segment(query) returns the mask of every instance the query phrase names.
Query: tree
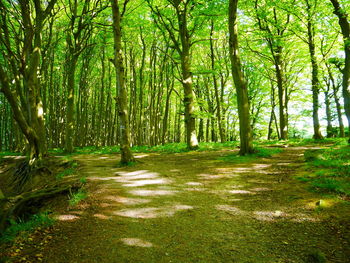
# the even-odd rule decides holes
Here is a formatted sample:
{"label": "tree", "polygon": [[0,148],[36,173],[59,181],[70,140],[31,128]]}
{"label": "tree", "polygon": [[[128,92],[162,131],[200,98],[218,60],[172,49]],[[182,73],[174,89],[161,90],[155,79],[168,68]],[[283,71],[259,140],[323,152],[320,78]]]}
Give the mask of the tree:
{"label": "tree", "polygon": [[[350,23],[348,19],[348,15],[346,11],[341,7],[338,0],[330,0],[334,8],[334,13],[338,18],[338,22],[341,29],[344,44],[345,58],[345,64],[342,70],[343,77],[342,86],[343,95],[345,112],[348,122],[349,132],[350,130],[350,74]],[[349,139],[348,143],[350,144],[350,137]],[[349,133],[349,138],[350,136],[350,131]]]}
{"label": "tree", "polygon": [[148,1],[149,5],[156,16],[156,21],[161,29],[166,30],[174,46],[180,57],[181,63],[181,82],[183,86],[184,94],[185,121],[186,127],[186,140],[188,149],[193,150],[198,148],[198,142],[196,132],[196,123],[194,102],[193,81],[193,76],[191,68],[191,56],[190,52],[193,45],[192,36],[199,25],[195,24],[192,29],[188,29],[188,24],[189,10],[194,8],[196,4],[194,0],[167,0],[174,9],[177,20],[178,27],[176,28],[170,18],[165,16],[159,9],[158,7],[153,7],[150,1]]}
{"label": "tree", "polygon": [[236,89],[237,95],[237,101],[239,117],[240,137],[240,155],[244,155],[248,154],[253,153],[252,134],[250,123],[250,118],[249,105],[247,85],[242,69],[240,57],[239,53],[238,38],[237,12],[238,0],[229,0],[229,29],[230,37],[229,42],[230,52],[230,56],[232,67],[232,74],[234,81]]}
{"label": "tree", "polygon": [[115,67],[116,73],[117,96],[116,100],[118,108],[118,113],[120,120],[119,128],[120,136],[121,163],[121,164],[126,165],[129,163],[134,161],[134,158],[130,148],[130,134],[128,114],[127,93],[125,85],[124,66],[123,62],[122,47],[122,39],[121,22],[126,9],[126,6],[129,0],[125,0],[124,5],[122,12],[120,10],[118,0],[111,0],[113,20],[114,52],[114,58],[113,63]]}
{"label": "tree", "polygon": [[277,83],[279,104],[279,109],[280,139],[284,140],[288,138],[288,91],[286,85],[285,67],[286,63],[283,56],[284,48],[283,38],[290,23],[290,18],[291,14],[287,12],[283,12],[286,14],[279,14],[279,10],[275,5],[271,8],[269,3],[265,4],[267,6],[260,6],[258,0],[255,0],[256,17],[260,30],[264,33],[264,37],[269,47],[272,56],[275,69],[275,74]]}
{"label": "tree", "polygon": [[309,49],[310,57],[312,68],[312,79],[313,115],[314,139],[322,139],[323,137],[320,131],[320,126],[318,110],[319,112],[319,94],[320,88],[319,73],[319,69],[316,56],[315,45],[315,25],[314,18],[318,1],[316,0],[305,0],[306,7],[307,13],[307,28],[308,38],[307,42]]}
{"label": "tree", "polygon": [[[41,94],[40,68],[42,49],[42,32],[46,22],[57,0],[52,0],[44,3],[39,0],[32,1],[26,0],[21,0],[13,4],[21,11],[19,12],[11,12],[9,5],[0,0],[1,24],[0,41],[5,50],[4,60],[0,65],[0,75],[1,89],[11,106],[15,118],[23,134],[27,139],[29,146],[28,150],[29,154],[30,163],[43,158],[47,152],[47,147],[44,112]],[[22,21],[21,26],[17,23],[15,29],[14,24],[11,20],[10,14],[16,14],[17,21]],[[8,69],[4,68],[3,63],[8,63],[12,72]],[[16,37],[16,41],[13,41],[11,34]],[[24,96],[23,92],[27,93]],[[10,80],[13,79],[14,83]]]}

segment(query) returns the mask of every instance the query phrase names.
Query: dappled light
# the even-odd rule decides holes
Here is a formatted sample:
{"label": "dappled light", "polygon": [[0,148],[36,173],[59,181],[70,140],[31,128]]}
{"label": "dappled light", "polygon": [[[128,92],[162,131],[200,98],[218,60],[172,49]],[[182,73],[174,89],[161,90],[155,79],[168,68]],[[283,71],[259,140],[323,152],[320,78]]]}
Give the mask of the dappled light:
{"label": "dappled light", "polygon": [[199,177],[206,180],[212,180],[224,178],[238,176],[240,175],[229,174],[231,175],[225,174],[198,174],[200,175],[196,175]]}
{"label": "dappled light", "polygon": [[140,155],[135,155],[134,158],[139,159],[140,159],[150,156],[147,154],[140,154],[142,155],[138,154]]}
{"label": "dappled light", "polygon": [[243,215],[247,213],[243,211],[242,210],[236,207],[228,205],[218,205],[217,204],[216,209],[227,212],[233,215]]}
{"label": "dappled light", "polygon": [[171,190],[150,190],[142,189],[138,189],[136,190],[132,190],[128,191],[130,194],[140,196],[162,196],[173,195],[177,193],[179,191]]}
{"label": "dappled light", "polygon": [[79,216],[70,214],[67,214],[63,215],[59,215],[55,218],[57,218],[57,220],[62,221],[73,221],[79,219]]}
{"label": "dappled light", "polygon": [[157,208],[157,207],[140,208],[130,209],[125,209],[118,211],[114,212],[113,214],[120,216],[126,217],[137,218],[147,219],[172,216],[177,212],[192,209],[194,208],[192,206],[184,205],[174,205],[172,206],[166,206]]}
{"label": "dappled light", "polygon": [[185,183],[186,185],[193,186],[202,186],[203,184],[204,183],[196,182],[189,182]]}
{"label": "dappled light", "polygon": [[121,238],[123,239],[119,239],[126,245],[131,246],[142,247],[146,248],[153,247],[153,244],[151,243],[138,238]]}
{"label": "dappled light", "polygon": [[161,178],[161,179],[146,180],[130,181],[129,183],[123,184],[126,187],[136,187],[140,186],[155,185],[169,184],[171,182],[170,180]]}
{"label": "dappled light", "polygon": [[238,190],[228,190],[227,192],[231,194],[254,194],[253,192],[246,190],[240,190],[236,189]]}
{"label": "dappled light", "polygon": [[93,216],[99,219],[106,220],[110,219],[110,217],[103,214],[97,213],[98,214],[94,214]]}
{"label": "dappled light", "polygon": [[148,199],[132,198],[119,196],[109,195],[110,196],[105,196],[103,199],[122,204],[129,205],[134,205],[143,204],[151,202],[152,201]]}

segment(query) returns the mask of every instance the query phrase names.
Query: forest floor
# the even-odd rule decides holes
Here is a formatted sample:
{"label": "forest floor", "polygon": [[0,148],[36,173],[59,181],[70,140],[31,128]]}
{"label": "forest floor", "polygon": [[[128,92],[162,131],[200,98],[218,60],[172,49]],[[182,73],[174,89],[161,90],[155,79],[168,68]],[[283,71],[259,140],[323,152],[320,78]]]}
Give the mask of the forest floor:
{"label": "forest floor", "polygon": [[85,262],[133,262],[182,262],[262,262],[324,262],[311,259],[325,256],[329,262],[350,262],[350,203],[334,196],[327,196],[308,191],[307,183],[296,180],[296,176],[312,172],[305,163],[303,153],[308,147],[288,147],[280,153],[268,158],[258,158],[239,163],[229,162],[224,158],[237,150],[225,150],[206,152],[195,152],[168,154],[136,154],[137,164],[129,167],[117,167],[118,155],[78,155],[73,158],[80,163],[79,173],[87,178],[87,198],[74,207],[58,206],[57,222],[51,228],[36,230],[28,242],[24,242],[16,254],[20,262]]}

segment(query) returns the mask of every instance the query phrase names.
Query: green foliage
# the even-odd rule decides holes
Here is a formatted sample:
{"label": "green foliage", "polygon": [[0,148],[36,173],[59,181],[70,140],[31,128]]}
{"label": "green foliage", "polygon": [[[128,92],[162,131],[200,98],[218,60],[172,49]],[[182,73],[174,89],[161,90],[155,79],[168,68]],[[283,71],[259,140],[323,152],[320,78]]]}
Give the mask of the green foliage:
{"label": "green foliage", "polygon": [[56,179],[61,179],[66,176],[73,175],[75,173],[75,169],[73,168],[69,168],[64,170],[63,171],[58,174],[57,173]]}
{"label": "green foliage", "polygon": [[84,175],[84,177],[81,177],[80,180],[81,183],[86,184],[87,183],[87,179]]}
{"label": "green foliage", "polygon": [[72,206],[76,206],[78,204],[88,196],[85,190],[84,189],[80,189],[76,192],[71,194],[69,198],[69,205]]}
{"label": "green foliage", "polygon": [[305,158],[311,167],[322,169],[311,175],[304,176],[297,179],[304,181],[309,182],[312,189],[317,191],[333,193],[350,196],[350,148],[346,146],[341,147],[316,150],[309,150],[305,152]]}
{"label": "green foliage", "polygon": [[238,154],[232,154],[219,158],[219,159],[227,162],[240,163],[248,162],[253,160],[257,158],[268,158],[275,154],[282,152],[282,149],[280,148],[264,148],[259,147],[255,148],[255,153],[251,154],[252,155],[241,156],[237,153]]}
{"label": "green foliage", "polygon": [[29,220],[24,221],[26,220],[19,219],[16,221],[12,220],[10,221],[10,225],[4,232],[1,236],[0,239],[0,243],[10,242],[14,240],[18,235],[24,235],[29,232],[39,227],[47,227],[53,224],[55,220],[50,217],[48,212],[44,212],[46,213],[40,213],[32,216]]}

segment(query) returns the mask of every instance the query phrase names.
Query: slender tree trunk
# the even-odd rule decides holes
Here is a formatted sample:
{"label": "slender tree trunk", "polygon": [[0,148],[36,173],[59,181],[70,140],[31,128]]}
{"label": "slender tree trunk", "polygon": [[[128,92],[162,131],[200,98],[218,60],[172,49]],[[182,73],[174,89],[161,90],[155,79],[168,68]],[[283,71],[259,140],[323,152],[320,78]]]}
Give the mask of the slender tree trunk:
{"label": "slender tree trunk", "polygon": [[213,41],[214,23],[213,18],[211,21],[210,41],[210,45],[211,55],[210,53],[211,61],[211,65],[213,73],[213,77],[212,75],[213,80],[215,95],[217,107],[217,119],[221,143],[224,143],[226,140],[222,121],[222,117],[221,102],[220,98],[219,93],[215,68],[215,58]]}
{"label": "slender tree trunk", "polygon": [[328,82],[327,90],[324,92],[325,98],[326,113],[327,125],[327,138],[330,138],[334,136],[332,124],[332,117],[330,103],[330,95],[329,90],[330,92],[330,86]]}
{"label": "slender tree trunk", "polygon": [[111,0],[113,19],[114,45],[114,63],[116,71],[117,95],[118,112],[120,124],[119,128],[120,134],[121,163],[122,164],[127,164],[134,161],[134,158],[130,148],[130,136],[128,114],[127,94],[125,86],[123,58],[122,53],[122,42],[121,21],[122,17],[120,12],[118,0]]}
{"label": "slender tree trunk", "polygon": [[69,62],[68,70],[67,75],[68,73],[67,80],[67,93],[66,116],[66,120],[65,143],[65,151],[71,154],[74,150],[74,146],[75,124],[75,111],[74,107],[75,89],[75,74],[77,61],[77,57],[73,56],[72,56]]}
{"label": "slender tree trunk", "polygon": [[[345,112],[348,122],[349,133],[348,136],[350,137],[350,82],[350,28],[350,24],[348,20],[348,15],[344,9],[340,5],[339,0],[330,0],[334,8],[334,12],[337,16],[339,21],[338,21],[340,26],[344,42],[345,60],[345,65],[342,71],[343,75],[342,87],[343,89],[344,106]],[[350,138],[349,139],[349,145],[350,143]]]}
{"label": "slender tree trunk", "polygon": [[342,109],[341,104],[338,96],[339,86],[336,82],[333,76],[330,65],[327,63],[326,62],[326,66],[328,73],[329,78],[332,85],[333,95],[336,106],[337,115],[338,119],[339,127],[339,137],[345,137],[344,122],[343,124]]}
{"label": "slender tree trunk", "polygon": [[237,12],[238,0],[229,0],[229,29],[230,37],[229,39],[230,57],[232,65],[232,73],[236,89],[237,95],[237,100],[239,117],[240,131],[240,155],[244,155],[249,154],[254,152],[253,148],[252,139],[252,133],[250,123],[249,101],[248,96],[247,84],[242,70],[240,58],[239,54],[238,39]]}
{"label": "slender tree trunk", "polygon": [[313,17],[312,13],[313,11],[309,2],[309,0],[306,0],[307,9],[308,17],[307,23],[308,39],[308,44],[311,62],[312,68],[312,90],[313,96],[312,94],[313,102],[313,123],[314,133],[313,138],[317,140],[318,139],[323,139],[320,129],[319,114],[318,115],[319,105],[319,91],[320,87],[317,61],[315,53],[315,40],[314,42],[315,31]]}

